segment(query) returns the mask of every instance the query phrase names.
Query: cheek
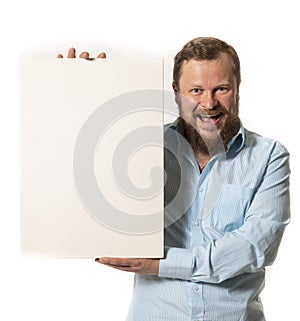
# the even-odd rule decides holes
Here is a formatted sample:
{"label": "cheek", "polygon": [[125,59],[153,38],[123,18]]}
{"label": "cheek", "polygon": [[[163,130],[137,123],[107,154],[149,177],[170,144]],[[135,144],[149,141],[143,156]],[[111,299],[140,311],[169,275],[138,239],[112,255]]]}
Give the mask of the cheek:
{"label": "cheek", "polygon": [[190,98],[189,97],[181,96],[180,99],[180,104],[178,104],[179,110],[180,110],[182,114],[187,115],[192,115],[195,110],[197,107],[197,102]]}
{"label": "cheek", "polygon": [[238,116],[238,107],[235,105],[231,105],[231,106],[226,108],[227,110],[227,114],[229,118],[232,118]]}
{"label": "cheek", "polygon": [[223,101],[221,103],[226,109],[227,110],[229,114],[234,115],[238,115],[238,97],[234,96],[233,96],[223,99]]}

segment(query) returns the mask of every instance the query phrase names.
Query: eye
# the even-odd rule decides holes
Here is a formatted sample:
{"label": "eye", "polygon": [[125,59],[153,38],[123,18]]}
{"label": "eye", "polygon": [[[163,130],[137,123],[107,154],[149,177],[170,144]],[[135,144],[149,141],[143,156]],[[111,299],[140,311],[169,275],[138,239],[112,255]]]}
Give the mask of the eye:
{"label": "eye", "polygon": [[220,88],[219,86],[216,90],[216,91],[224,93],[222,92],[226,92],[230,89],[228,87],[222,86]]}
{"label": "eye", "polygon": [[198,94],[202,92],[203,91],[199,88],[193,88],[191,91],[191,93],[196,94]]}

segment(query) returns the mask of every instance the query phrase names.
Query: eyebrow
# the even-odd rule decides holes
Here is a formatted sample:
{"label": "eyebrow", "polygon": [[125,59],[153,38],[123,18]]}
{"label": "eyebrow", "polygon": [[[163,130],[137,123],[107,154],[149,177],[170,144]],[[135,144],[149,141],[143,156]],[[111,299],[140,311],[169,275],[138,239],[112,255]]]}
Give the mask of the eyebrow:
{"label": "eyebrow", "polygon": [[[222,82],[218,84],[214,87],[220,87],[225,86],[223,87],[227,86],[231,87],[234,85],[228,82]],[[188,83],[188,85],[194,87],[203,88],[203,86],[198,83]]]}

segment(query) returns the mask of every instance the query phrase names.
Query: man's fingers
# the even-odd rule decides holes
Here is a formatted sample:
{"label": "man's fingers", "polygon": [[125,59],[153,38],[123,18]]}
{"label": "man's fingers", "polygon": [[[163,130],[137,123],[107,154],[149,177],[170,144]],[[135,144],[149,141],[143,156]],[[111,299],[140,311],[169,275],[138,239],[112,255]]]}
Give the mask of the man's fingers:
{"label": "man's fingers", "polygon": [[131,272],[135,273],[139,271],[138,270],[136,267],[127,266],[113,265],[107,264],[103,264],[103,265],[108,267],[111,268],[118,270],[127,272]]}
{"label": "man's fingers", "polygon": [[[67,56],[67,58],[76,58],[76,51],[73,47],[69,49]],[[83,51],[79,56],[79,58],[88,59],[93,60],[95,58],[90,58],[90,56],[89,52]],[[98,54],[97,58],[104,59],[106,58],[106,53],[104,52],[102,52]],[[63,58],[63,55],[58,53],[57,58]]]}
{"label": "man's fingers", "polygon": [[96,259],[95,260],[95,261],[100,263],[111,268],[123,271],[130,272],[135,272],[133,273],[139,272],[139,268],[136,264],[136,260],[132,259],[118,258],[100,258]]}
{"label": "man's fingers", "polygon": [[142,274],[151,274],[158,275],[159,265],[159,259],[154,259],[132,258],[119,258],[101,257],[103,258],[99,258],[95,259],[95,261],[110,267],[124,271],[132,272]]}
{"label": "man's fingers", "polygon": [[75,48],[70,48],[68,52],[68,53],[67,57],[70,58],[76,58],[76,52]]}
{"label": "man's fingers", "polygon": [[96,263],[97,262],[105,264],[115,266],[122,266],[127,267],[136,265],[137,261],[135,259],[121,258],[112,258],[102,257],[104,258],[96,259]]}
{"label": "man's fingers", "polygon": [[104,52],[102,52],[98,54],[97,58],[105,59],[106,57],[106,53]]}
{"label": "man's fingers", "polygon": [[79,58],[88,59],[89,57],[89,53],[87,52],[82,52],[79,56]]}

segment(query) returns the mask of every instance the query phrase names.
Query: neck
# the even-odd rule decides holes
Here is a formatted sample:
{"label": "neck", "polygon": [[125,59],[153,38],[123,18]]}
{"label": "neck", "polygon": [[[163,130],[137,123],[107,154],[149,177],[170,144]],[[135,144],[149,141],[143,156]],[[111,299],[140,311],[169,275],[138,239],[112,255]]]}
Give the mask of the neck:
{"label": "neck", "polygon": [[211,157],[208,155],[206,155],[199,153],[196,155],[195,153],[195,157],[197,161],[199,168],[200,172],[202,172],[209,161],[210,161]]}

